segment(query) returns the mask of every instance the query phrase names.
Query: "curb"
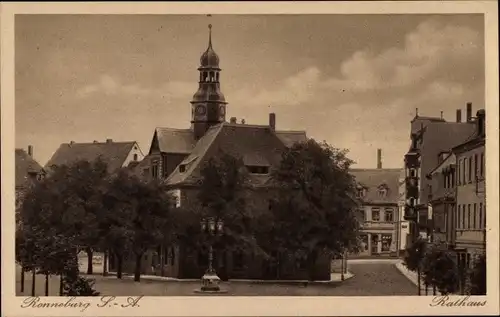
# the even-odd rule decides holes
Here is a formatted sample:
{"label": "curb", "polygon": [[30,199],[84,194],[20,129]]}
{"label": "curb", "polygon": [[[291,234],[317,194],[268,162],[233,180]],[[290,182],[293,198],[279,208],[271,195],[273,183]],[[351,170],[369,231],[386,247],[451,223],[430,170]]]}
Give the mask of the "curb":
{"label": "curb", "polygon": [[[401,273],[411,282],[416,286],[418,287],[418,282],[417,278],[416,278],[409,273],[412,271],[410,271],[406,268],[402,262],[399,262],[395,264],[395,266],[399,271]],[[423,281],[420,286],[421,287],[421,291],[425,291],[425,287],[423,283]],[[440,290],[436,290],[436,295],[439,296],[442,294],[438,291]],[[426,296],[430,296],[432,295],[428,295]]]}
{"label": "curb", "polygon": [[[305,286],[310,284],[315,285],[329,285],[341,283],[355,276],[348,271],[344,276],[344,280],[306,281],[308,280],[273,280],[231,279],[227,281],[220,281],[223,283],[236,283],[259,284],[267,284],[290,285]],[[200,279],[181,279],[169,277],[155,276],[141,275],[141,281],[145,280],[149,281],[168,282],[200,282]],[[81,275],[87,278],[94,279],[97,277],[102,278],[109,278],[113,277],[116,278],[116,272],[109,272],[105,277],[101,274],[96,274],[88,275],[90,274],[81,273]],[[135,275],[127,274],[122,274],[122,279],[133,280]]]}

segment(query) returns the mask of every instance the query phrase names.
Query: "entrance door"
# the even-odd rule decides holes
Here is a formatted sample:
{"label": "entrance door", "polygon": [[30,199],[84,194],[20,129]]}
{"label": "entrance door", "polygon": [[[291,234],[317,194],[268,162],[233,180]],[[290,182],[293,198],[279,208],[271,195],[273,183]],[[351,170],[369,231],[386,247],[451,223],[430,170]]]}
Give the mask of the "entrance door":
{"label": "entrance door", "polygon": [[371,254],[374,255],[378,254],[378,242],[379,244],[378,234],[372,234],[371,237]]}

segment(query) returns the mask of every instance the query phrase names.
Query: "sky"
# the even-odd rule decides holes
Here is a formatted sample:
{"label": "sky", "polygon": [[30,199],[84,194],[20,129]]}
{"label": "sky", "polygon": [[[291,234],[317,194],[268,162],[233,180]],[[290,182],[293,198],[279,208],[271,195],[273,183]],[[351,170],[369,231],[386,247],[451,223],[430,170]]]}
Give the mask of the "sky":
{"label": "sky", "polygon": [[62,142],[91,142],[95,140],[137,141],[143,152],[147,155],[155,127],[189,128],[190,124],[191,106],[189,102],[197,89],[199,58],[208,45],[208,23],[212,24],[213,48],[220,57],[221,75],[221,89],[228,102],[226,118],[245,119],[247,124],[267,124],[270,111],[276,113],[276,129],[306,130],[308,136],[328,143],[337,148],[346,148],[358,168],[376,168],[376,148],[382,148],[383,168],[401,168],[409,144],[409,127],[417,107],[419,115],[439,117],[442,110],[445,120],[454,121],[456,109],[462,109],[464,118],[466,102],[473,102],[473,113],[484,106],[484,23],[482,15],[328,15],[145,15],[17,15],[15,22],[15,100],[16,148],[34,145],[34,158],[44,166]]}

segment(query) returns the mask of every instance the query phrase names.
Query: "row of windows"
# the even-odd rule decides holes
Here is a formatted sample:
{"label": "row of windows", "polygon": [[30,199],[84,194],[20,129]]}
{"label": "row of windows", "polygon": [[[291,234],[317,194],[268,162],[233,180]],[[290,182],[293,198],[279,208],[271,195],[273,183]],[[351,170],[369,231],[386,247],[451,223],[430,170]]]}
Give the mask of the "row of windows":
{"label": "row of windows", "polygon": [[482,202],[478,204],[474,203],[475,204],[468,204],[458,205],[457,210],[457,218],[456,216],[457,224],[457,229],[484,229],[486,225],[486,209]]}
{"label": "row of windows", "polygon": [[372,219],[368,219],[367,215],[364,210],[360,211],[363,212],[365,222],[366,221],[378,221],[393,222],[394,220],[394,209],[392,208],[385,208],[384,211],[384,218],[382,221],[381,216],[380,208],[373,208],[371,209],[372,213]]}
{"label": "row of windows", "polygon": [[478,178],[484,178],[484,163],[485,165],[484,156],[484,151],[480,155],[476,154],[470,156],[459,160],[457,168],[458,168],[457,173],[458,174],[457,181],[457,185],[461,185],[474,182]]}
{"label": "row of windows", "polygon": [[[393,238],[391,234],[381,234],[381,250],[382,252],[386,252],[390,251],[390,249],[392,242],[392,238]],[[371,237],[371,243],[372,253],[377,253],[378,251],[379,235],[377,234],[372,234]],[[368,235],[364,234],[362,235],[361,236],[361,246],[362,250],[367,251],[368,251],[369,247],[368,239]]]}
{"label": "row of windows", "polygon": [[[355,194],[357,198],[362,198],[366,196],[367,190],[368,189],[363,188],[359,188],[358,190],[357,188],[356,194]],[[379,188],[377,192],[378,192],[378,196],[381,198],[385,198],[387,196],[388,190],[387,188],[381,187],[383,188]]]}

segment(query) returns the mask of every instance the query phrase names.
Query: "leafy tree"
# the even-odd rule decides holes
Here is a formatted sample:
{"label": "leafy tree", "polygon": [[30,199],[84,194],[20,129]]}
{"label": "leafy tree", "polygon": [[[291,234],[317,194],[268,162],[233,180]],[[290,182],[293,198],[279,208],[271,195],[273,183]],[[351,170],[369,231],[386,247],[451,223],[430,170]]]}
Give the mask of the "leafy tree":
{"label": "leafy tree", "polygon": [[117,259],[117,276],[121,279],[122,272],[123,258],[126,253],[130,252],[134,254],[136,262],[135,269],[135,281],[140,281],[142,258],[145,252],[152,246],[171,241],[174,230],[173,226],[174,222],[171,218],[170,207],[172,203],[172,198],[164,184],[156,181],[145,182],[125,170],[120,170],[115,177],[110,179],[107,192],[103,196],[103,202],[106,211],[100,222],[99,231],[107,248],[113,251]]}
{"label": "leafy tree", "polygon": [[248,198],[249,192],[248,174],[241,158],[235,157],[221,151],[218,155],[208,161],[203,167],[201,171],[202,182],[197,197],[201,205],[195,212],[198,217],[196,225],[199,227],[200,218],[207,217],[221,218],[224,222],[224,236],[217,241],[211,241],[205,237],[197,241],[211,242],[209,243],[220,242],[214,246],[230,250],[257,252],[261,251],[254,237],[255,229],[256,211]]}
{"label": "leafy tree", "polygon": [[331,255],[343,253],[347,249],[356,250],[358,245],[358,223],[354,213],[359,203],[353,198],[355,193],[355,184],[353,176],[348,172],[353,161],[347,157],[347,151],[336,149],[325,143],[319,143],[313,140],[302,143],[296,144],[283,153],[280,166],[273,174],[273,179],[280,190],[273,201],[272,211],[274,227],[268,237],[274,237],[271,243],[281,249],[299,253],[306,254],[310,278],[314,278],[314,265],[319,254],[324,253]]}
{"label": "leafy tree", "polygon": [[455,293],[458,289],[458,269],[456,261],[456,255],[453,251],[449,250],[445,244],[439,243],[436,243],[426,246],[423,258],[421,262],[421,269],[424,281],[428,285],[435,286],[443,294],[450,294]]}
{"label": "leafy tree", "polygon": [[487,263],[486,258],[486,254],[481,254],[475,259],[473,267],[468,274],[469,285],[468,288],[468,293],[471,295],[486,295],[487,288],[486,263]]}
{"label": "leafy tree", "polygon": [[63,283],[63,290],[62,295],[67,296],[99,296],[101,292],[97,292],[94,288],[95,281],[93,280],[82,277],[77,274],[69,274],[64,278]]}
{"label": "leafy tree", "polygon": [[404,265],[411,271],[417,272],[418,284],[418,293],[420,296],[421,288],[421,270],[423,259],[425,255],[425,251],[427,246],[427,241],[420,237],[412,243],[406,250],[405,255],[403,259],[404,261]]}
{"label": "leafy tree", "polygon": [[107,175],[107,164],[99,158],[91,162],[83,160],[74,163],[68,166],[55,167],[55,172],[50,178],[53,186],[56,181],[58,186],[62,192],[62,196],[66,200],[68,207],[64,214],[64,225],[68,227],[72,234],[76,237],[78,246],[84,249],[88,256],[87,274],[93,274],[93,252],[100,244],[102,238],[98,235],[99,217],[103,208],[102,203],[102,192],[104,188]]}
{"label": "leafy tree", "polygon": [[404,259],[404,265],[411,271],[416,271],[420,269],[422,264],[423,258],[424,258],[427,244],[426,240],[420,237],[406,249],[405,255],[403,261]]}

